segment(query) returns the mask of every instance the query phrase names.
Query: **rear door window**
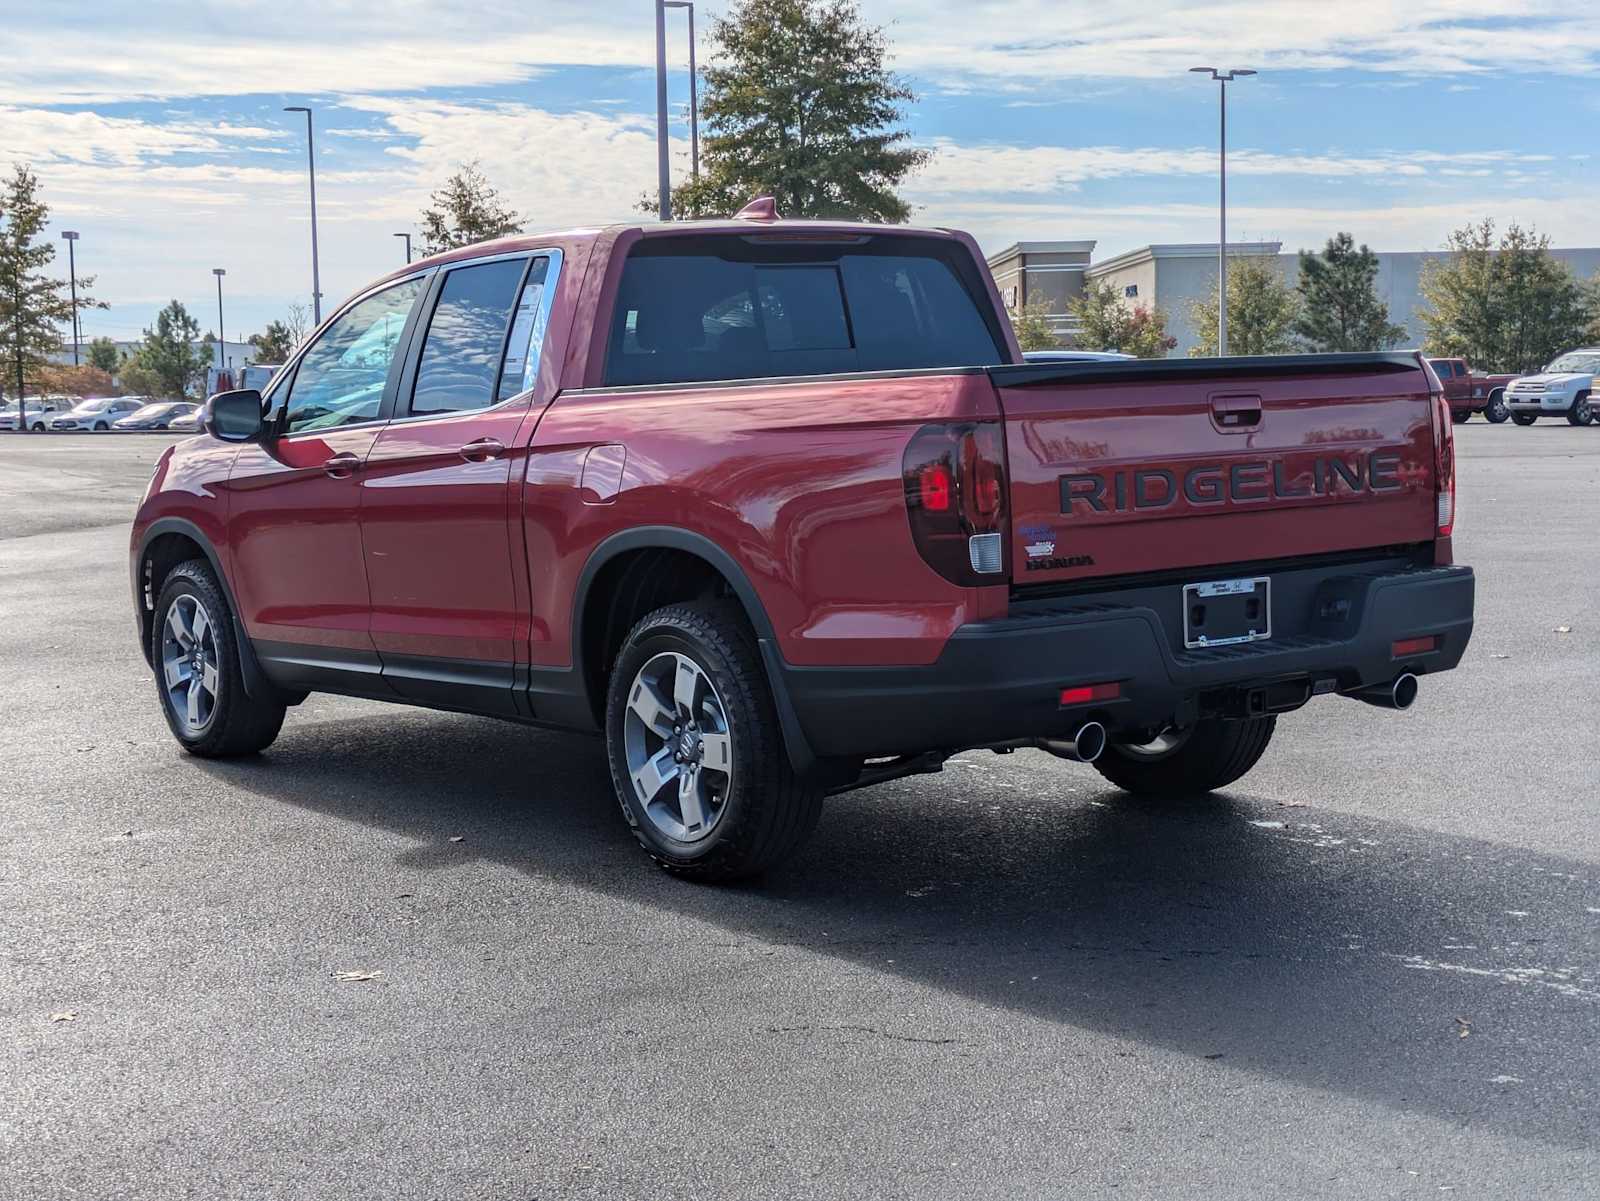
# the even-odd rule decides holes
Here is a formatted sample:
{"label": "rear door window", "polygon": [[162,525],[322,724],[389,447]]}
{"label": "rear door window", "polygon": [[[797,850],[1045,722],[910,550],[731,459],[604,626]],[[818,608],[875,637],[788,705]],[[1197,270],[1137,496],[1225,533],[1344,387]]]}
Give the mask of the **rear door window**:
{"label": "rear door window", "polygon": [[962,278],[959,248],[928,239],[882,238],[863,243],[806,245],[750,244],[740,237],[670,239],[639,246],[625,264],[609,340],[606,383],[616,385],[690,382],[851,372],[975,366],[1002,362],[1001,343],[980,306],[972,282]]}
{"label": "rear door window", "polygon": [[528,261],[518,258],[455,268],[446,276],[423,343],[410,409],[413,415],[430,415],[484,408],[497,401],[509,327]]}

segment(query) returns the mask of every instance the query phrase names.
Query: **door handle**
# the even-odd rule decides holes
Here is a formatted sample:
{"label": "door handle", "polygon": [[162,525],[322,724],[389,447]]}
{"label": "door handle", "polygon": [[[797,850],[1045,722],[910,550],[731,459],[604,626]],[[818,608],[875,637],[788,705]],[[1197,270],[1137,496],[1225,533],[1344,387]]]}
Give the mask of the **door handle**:
{"label": "door handle", "polygon": [[488,436],[463,445],[458,452],[463,459],[469,462],[482,462],[497,458],[504,453],[505,445],[498,440]]}
{"label": "door handle", "polygon": [[349,477],[360,465],[361,461],[358,456],[350,452],[340,452],[327,459],[323,465],[323,469],[329,477],[337,479]]}
{"label": "door handle", "polygon": [[1262,401],[1258,395],[1224,395],[1210,397],[1210,405],[1214,424],[1221,430],[1235,430],[1253,428],[1260,425],[1262,417]]}

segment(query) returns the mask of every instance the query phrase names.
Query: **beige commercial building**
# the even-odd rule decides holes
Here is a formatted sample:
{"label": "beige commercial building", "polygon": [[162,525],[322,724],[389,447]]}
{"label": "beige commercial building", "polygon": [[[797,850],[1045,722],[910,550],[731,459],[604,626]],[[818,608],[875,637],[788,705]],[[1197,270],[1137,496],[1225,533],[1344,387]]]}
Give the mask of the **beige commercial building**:
{"label": "beige commercial building", "polygon": [[1044,306],[1046,318],[1062,345],[1070,345],[1077,326],[1069,311],[1070,302],[1082,294],[1084,280],[1096,242],[1086,241],[1019,242],[989,256],[987,260],[1006,309],[1019,314],[1029,303],[1040,302]]}
{"label": "beige commercial building", "polygon": [[[1199,341],[1191,318],[1194,303],[1209,296],[1216,284],[1217,243],[1151,244],[1090,264],[1095,241],[1019,242],[988,258],[1007,309],[1019,312],[1030,299],[1044,299],[1048,319],[1063,345],[1071,345],[1077,327],[1066,308],[1072,298],[1082,295],[1085,279],[1112,284],[1127,305],[1154,305],[1166,312],[1168,332],[1178,340],[1170,355],[1184,357]],[[1419,345],[1423,339],[1421,277],[1427,261],[1447,257],[1443,251],[1378,252],[1377,293],[1388,305],[1390,320],[1407,328],[1406,345]],[[1291,287],[1298,280],[1298,252],[1285,252],[1279,241],[1229,243],[1228,255],[1268,258]],[[1600,247],[1551,249],[1552,254],[1584,282],[1600,276]]]}

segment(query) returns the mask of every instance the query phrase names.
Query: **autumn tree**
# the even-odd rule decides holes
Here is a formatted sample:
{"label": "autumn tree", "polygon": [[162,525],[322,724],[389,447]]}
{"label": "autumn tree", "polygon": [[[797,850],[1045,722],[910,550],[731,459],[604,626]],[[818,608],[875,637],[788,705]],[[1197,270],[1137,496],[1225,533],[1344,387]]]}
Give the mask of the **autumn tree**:
{"label": "autumn tree", "polygon": [[[1300,295],[1281,278],[1274,259],[1260,256],[1239,256],[1228,260],[1227,286],[1229,355],[1272,355],[1292,353],[1296,349],[1295,327],[1300,311]],[[1189,353],[1193,358],[1218,355],[1218,290],[1214,281],[1207,297],[1194,303],[1190,316],[1200,341]]]}
{"label": "autumn tree", "polygon": [[1549,252],[1549,238],[1513,224],[1497,239],[1493,220],[1487,218],[1451,232],[1447,240],[1448,257],[1427,261],[1422,272],[1421,289],[1426,306],[1419,314],[1426,332],[1424,347],[1430,354],[1467,357],[1475,366],[1492,371],[1523,372],[1535,370],[1562,352],[1584,342],[1596,313],[1595,295]]}
{"label": "autumn tree", "polygon": [[[8,383],[14,386],[25,419],[26,399],[31,387],[37,393],[39,375],[62,345],[61,327],[71,328],[75,313],[68,280],[55,277],[50,271],[57,249],[41,236],[50,216],[48,207],[38,196],[38,179],[26,165],[16,163],[11,176],[0,188],[0,357],[4,363]],[[79,277],[77,309],[109,307],[87,295],[94,282],[93,277]],[[19,430],[28,428],[24,420],[19,422]]]}
{"label": "autumn tree", "polygon": [[[903,179],[929,159],[932,152],[909,145],[910,133],[903,127],[904,107],[917,99],[907,84],[888,69],[888,41],[883,29],[864,23],[854,0],[739,0],[728,16],[713,19],[710,34],[713,56],[703,72],[701,174],[672,190],[673,213],[680,217],[731,215],[756,194],[772,194],[784,216],[890,222],[906,222],[912,209],[896,192]],[[640,207],[654,210],[656,197],[647,197]]]}
{"label": "autumn tree", "polygon": [[420,225],[426,254],[434,254],[491,239],[523,232],[523,218],[502,203],[499,192],[493,188],[475,160],[461,164],[456,173],[431,195],[431,205],[421,213]]}
{"label": "autumn tree", "polygon": [[1387,304],[1377,295],[1378,256],[1364,244],[1357,248],[1350,233],[1341,232],[1329,239],[1321,253],[1299,252],[1299,277],[1300,313],[1293,329],[1310,350],[1325,352],[1373,351],[1389,349],[1407,337],[1405,327],[1390,322]]}
{"label": "autumn tree", "polygon": [[1080,326],[1074,342],[1084,350],[1118,351],[1141,358],[1162,358],[1176,346],[1176,338],[1168,335],[1166,329],[1167,317],[1164,311],[1153,305],[1127,305],[1115,286],[1105,281],[1086,280],[1082,294],[1070,301],[1070,310]]}

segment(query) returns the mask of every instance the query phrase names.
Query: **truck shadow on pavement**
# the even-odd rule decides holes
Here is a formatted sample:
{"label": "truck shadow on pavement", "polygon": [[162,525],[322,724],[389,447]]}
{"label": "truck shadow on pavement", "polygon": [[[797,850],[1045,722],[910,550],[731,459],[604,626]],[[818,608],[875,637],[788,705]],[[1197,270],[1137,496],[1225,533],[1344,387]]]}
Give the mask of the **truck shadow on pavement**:
{"label": "truck shadow on pavement", "polygon": [[[1112,1035],[1130,1044],[1168,1048],[1215,1066],[1219,1090],[1238,1069],[1468,1126],[1570,1147],[1595,1147],[1597,1086],[1588,1057],[1600,1008],[1593,870],[1585,865],[1451,836],[1233,793],[1150,807],[1108,790],[1089,768],[968,753],[939,776],[915,778],[830,800],[815,838],[796,860],[758,885],[717,889],[678,882],[648,865],[617,816],[600,742],[445,715],[409,712],[394,719],[289,723],[279,743],[259,760],[201,765],[213,777],[260,797],[400,833],[417,843],[398,858],[399,871],[447,870],[479,857],[538,877],[721,926],[742,938],[838,957],[981,1003]],[[976,1032],[958,1026],[893,1030],[896,1037],[960,1044]],[[1060,792],[1043,796],[1039,781],[1059,781]]]}

